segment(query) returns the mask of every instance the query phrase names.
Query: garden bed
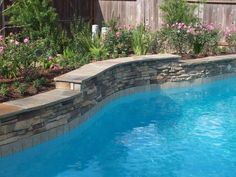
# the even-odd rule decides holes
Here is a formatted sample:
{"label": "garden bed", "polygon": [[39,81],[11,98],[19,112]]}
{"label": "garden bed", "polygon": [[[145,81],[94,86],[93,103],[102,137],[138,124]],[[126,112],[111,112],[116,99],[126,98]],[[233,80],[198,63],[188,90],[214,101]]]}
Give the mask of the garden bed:
{"label": "garden bed", "polygon": [[55,87],[54,78],[70,71],[69,69],[59,69],[55,70],[49,70],[45,71],[43,70],[38,72],[35,76],[30,78],[30,80],[26,81],[22,78],[8,79],[0,78],[0,85],[7,84],[7,87],[4,94],[4,89],[2,88],[0,96],[0,103],[13,100],[35,95],[44,92],[55,89]]}

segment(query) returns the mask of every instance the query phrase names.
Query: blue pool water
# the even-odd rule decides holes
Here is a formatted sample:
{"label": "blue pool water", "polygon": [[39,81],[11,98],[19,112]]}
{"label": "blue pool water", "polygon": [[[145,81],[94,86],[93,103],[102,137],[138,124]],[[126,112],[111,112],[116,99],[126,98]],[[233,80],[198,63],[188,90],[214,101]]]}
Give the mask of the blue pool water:
{"label": "blue pool water", "polygon": [[228,78],[228,79],[216,81],[207,84],[183,88],[167,89],[146,92],[135,94],[125,97],[116,100],[106,106],[91,119],[80,127],[67,134],[52,141],[48,142],[14,155],[0,159],[0,177],[236,177],[236,78]]}

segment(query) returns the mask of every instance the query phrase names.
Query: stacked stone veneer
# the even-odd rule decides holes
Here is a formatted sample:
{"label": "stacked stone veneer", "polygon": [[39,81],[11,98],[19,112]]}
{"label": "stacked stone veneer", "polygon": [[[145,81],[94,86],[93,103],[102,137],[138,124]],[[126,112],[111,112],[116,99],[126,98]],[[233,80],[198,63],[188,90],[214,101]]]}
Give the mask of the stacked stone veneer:
{"label": "stacked stone veneer", "polygon": [[203,78],[225,74],[231,74],[236,72],[236,55],[230,55],[226,56],[205,58],[193,60],[180,60],[178,56],[170,55],[153,55],[155,56],[132,57],[98,62],[89,64],[77,70],[73,71],[55,79],[57,88],[55,90],[28,98],[0,104],[0,157],[9,154],[51,139],[79,125],[90,117],[105,103],[115,98],[113,96],[119,96],[120,91],[141,86],[147,88],[152,85],[156,84],[160,85],[165,83],[178,83],[181,81],[187,81],[191,82],[196,79]]}

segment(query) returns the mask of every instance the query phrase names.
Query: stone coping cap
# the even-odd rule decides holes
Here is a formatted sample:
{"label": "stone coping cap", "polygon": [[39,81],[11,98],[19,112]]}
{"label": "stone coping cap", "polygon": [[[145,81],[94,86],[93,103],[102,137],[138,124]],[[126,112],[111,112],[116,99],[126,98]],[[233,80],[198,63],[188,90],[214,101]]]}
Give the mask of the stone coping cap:
{"label": "stone coping cap", "polygon": [[217,61],[224,61],[235,60],[236,58],[236,54],[231,54],[229,55],[212,56],[203,58],[193,59],[184,60],[180,60],[182,66],[185,65],[191,65],[200,64],[211,63]]}
{"label": "stone coping cap", "polygon": [[66,82],[80,84],[84,81],[85,81],[94,77],[106,71],[107,70],[119,65],[131,63],[136,62],[148,61],[165,60],[171,59],[172,60],[176,60],[180,59],[180,56],[176,55],[166,54],[159,55],[161,54],[157,55],[151,55],[137,56],[129,57],[100,61],[92,63],[85,65],[80,68],[60,76],[53,79],[57,82]]}
{"label": "stone coping cap", "polygon": [[39,94],[29,97],[22,99],[11,101],[0,104],[0,120],[7,117],[16,115],[17,114],[34,110],[46,107],[52,105],[56,103],[59,103],[78,95],[81,92],[69,90],[55,89],[54,90]]}

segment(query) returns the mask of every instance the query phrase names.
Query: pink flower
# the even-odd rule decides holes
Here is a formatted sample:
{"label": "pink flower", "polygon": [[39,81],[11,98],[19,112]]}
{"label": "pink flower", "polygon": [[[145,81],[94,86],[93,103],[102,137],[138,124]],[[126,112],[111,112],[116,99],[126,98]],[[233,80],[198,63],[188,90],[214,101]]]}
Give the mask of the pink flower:
{"label": "pink flower", "polygon": [[48,58],[49,61],[53,60],[53,58],[54,57],[50,56]]}
{"label": "pink flower", "polygon": [[227,37],[231,36],[231,34],[233,31],[233,30],[227,27],[224,33],[224,36]]}
{"label": "pink flower", "polygon": [[132,25],[128,25],[128,31],[129,31],[133,30],[133,26]]}
{"label": "pink flower", "polygon": [[25,45],[27,43],[29,43],[29,38],[27,36],[24,40]]}
{"label": "pink flower", "polygon": [[212,31],[215,29],[213,25],[214,24],[209,24],[206,26],[207,30]]}
{"label": "pink flower", "polygon": [[116,37],[119,38],[120,36],[120,32],[116,32]]}
{"label": "pink flower", "polygon": [[57,70],[61,68],[60,67],[58,64],[54,64],[52,67],[53,70]]}
{"label": "pink flower", "polygon": [[4,47],[1,46],[0,49],[0,54],[1,56],[4,52]]}
{"label": "pink flower", "polygon": [[15,42],[15,46],[16,44],[17,46],[21,43],[16,40]]}
{"label": "pink flower", "polygon": [[3,35],[0,35],[0,41],[3,41],[4,38]]}
{"label": "pink flower", "polygon": [[193,34],[194,32],[194,28],[189,28],[187,31],[187,33],[189,33]]}

